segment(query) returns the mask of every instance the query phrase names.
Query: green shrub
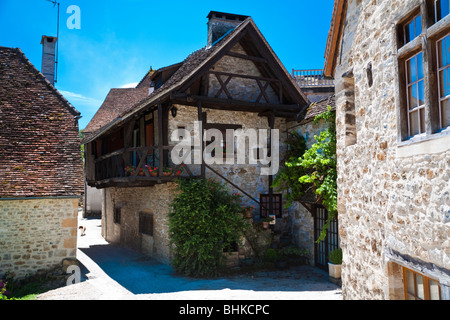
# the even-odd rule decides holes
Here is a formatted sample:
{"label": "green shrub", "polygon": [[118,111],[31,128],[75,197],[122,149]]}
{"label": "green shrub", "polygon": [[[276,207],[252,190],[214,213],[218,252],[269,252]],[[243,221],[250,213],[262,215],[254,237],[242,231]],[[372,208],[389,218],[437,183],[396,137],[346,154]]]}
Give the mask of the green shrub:
{"label": "green shrub", "polygon": [[171,211],[169,215],[169,231],[173,252],[172,265],[176,271],[188,276],[199,277],[212,277],[218,275],[225,262],[224,249],[231,247],[233,243],[239,243],[247,226],[247,222],[242,215],[239,195],[230,193],[223,184],[204,179],[179,180],[179,193],[171,204]]}
{"label": "green shrub", "polygon": [[329,262],[333,264],[342,264],[342,252],[341,247],[330,252],[329,257]]}
{"label": "green shrub", "polygon": [[277,258],[277,252],[276,250],[272,248],[268,248],[265,254],[265,260],[268,262],[276,262]]}

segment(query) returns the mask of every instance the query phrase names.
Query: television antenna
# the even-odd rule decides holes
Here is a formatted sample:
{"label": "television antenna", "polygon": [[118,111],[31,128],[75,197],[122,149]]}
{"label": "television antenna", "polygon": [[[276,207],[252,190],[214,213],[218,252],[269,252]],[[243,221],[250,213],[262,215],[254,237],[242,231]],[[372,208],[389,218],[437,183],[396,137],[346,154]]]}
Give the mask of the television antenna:
{"label": "television antenna", "polygon": [[59,38],[59,34],[60,8],[60,3],[55,0],[45,0],[52,3],[53,3],[53,7],[58,6],[57,17],[57,39],[56,46],[55,65],[55,74],[54,83],[57,83],[58,67],[58,61],[59,43],[60,39]]}

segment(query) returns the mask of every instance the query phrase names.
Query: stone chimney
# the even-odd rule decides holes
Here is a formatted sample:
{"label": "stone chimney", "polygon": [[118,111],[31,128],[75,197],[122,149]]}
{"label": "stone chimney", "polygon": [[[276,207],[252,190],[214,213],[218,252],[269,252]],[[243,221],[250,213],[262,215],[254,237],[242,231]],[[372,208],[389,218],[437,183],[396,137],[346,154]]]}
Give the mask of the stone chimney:
{"label": "stone chimney", "polygon": [[207,15],[208,21],[208,46],[211,46],[218,40],[230,31],[237,27],[241,23],[250,16],[225,13],[221,12],[212,11]]}
{"label": "stone chimney", "polygon": [[43,46],[42,63],[41,72],[47,79],[53,86],[55,82],[55,57],[57,37],[43,36],[42,37],[41,43]]}

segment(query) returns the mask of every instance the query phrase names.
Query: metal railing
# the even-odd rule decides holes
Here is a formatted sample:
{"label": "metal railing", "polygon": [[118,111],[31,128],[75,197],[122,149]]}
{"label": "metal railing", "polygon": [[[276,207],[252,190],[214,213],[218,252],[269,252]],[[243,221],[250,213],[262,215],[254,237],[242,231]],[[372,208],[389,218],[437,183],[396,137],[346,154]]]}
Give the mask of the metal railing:
{"label": "metal railing", "polygon": [[292,69],[292,76],[300,87],[321,87],[334,86],[334,80],[326,78],[323,73],[323,70],[319,69],[303,70],[298,70]]}

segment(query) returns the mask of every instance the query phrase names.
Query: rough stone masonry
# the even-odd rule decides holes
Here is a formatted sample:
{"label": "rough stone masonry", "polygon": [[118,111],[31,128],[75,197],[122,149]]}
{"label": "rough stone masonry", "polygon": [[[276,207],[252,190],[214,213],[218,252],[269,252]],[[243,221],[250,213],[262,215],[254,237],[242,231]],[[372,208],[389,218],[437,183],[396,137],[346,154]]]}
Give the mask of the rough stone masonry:
{"label": "rough stone masonry", "polygon": [[[450,134],[444,132],[414,143],[399,141],[398,115],[399,107],[398,87],[401,80],[398,74],[398,58],[396,40],[396,22],[410,10],[419,9],[422,2],[398,0],[381,1],[349,0],[347,4],[347,12],[340,50],[337,56],[336,91],[338,158],[338,205],[341,246],[344,254],[342,275],[343,295],[345,299],[404,299],[401,267],[405,267],[440,282],[442,299],[449,299],[450,263]],[[368,76],[368,66],[373,66],[370,70],[371,80]]]}

